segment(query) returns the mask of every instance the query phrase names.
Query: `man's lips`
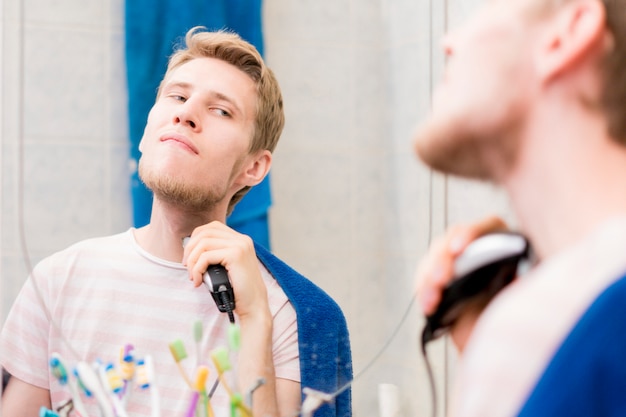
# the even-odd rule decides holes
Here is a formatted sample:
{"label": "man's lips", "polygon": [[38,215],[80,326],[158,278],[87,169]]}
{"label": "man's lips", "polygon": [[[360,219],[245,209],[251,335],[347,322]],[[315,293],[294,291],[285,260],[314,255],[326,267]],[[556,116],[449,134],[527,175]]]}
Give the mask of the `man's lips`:
{"label": "man's lips", "polygon": [[198,155],[198,150],[192,142],[188,138],[183,135],[178,134],[174,133],[169,133],[163,135],[160,139],[161,142],[172,141],[176,142],[181,145],[187,148],[194,153]]}

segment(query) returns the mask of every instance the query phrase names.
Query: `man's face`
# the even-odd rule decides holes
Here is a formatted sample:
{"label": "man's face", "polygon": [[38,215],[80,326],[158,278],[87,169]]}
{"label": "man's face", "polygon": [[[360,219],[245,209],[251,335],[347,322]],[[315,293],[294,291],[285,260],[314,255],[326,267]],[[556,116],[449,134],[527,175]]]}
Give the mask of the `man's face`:
{"label": "man's face", "polygon": [[448,59],[444,78],[436,90],[433,100],[431,116],[418,128],[415,138],[415,148],[418,156],[433,168],[444,172],[476,178],[494,178],[499,167],[510,166],[514,161],[518,146],[516,138],[524,118],[534,86],[531,48],[533,40],[533,28],[528,17],[524,13],[528,0],[495,0],[487,2],[464,26],[444,38],[444,47]]}
{"label": "man's face", "polygon": [[173,70],[166,78],[159,97],[150,112],[140,147],[142,154],[139,164],[140,177],[158,198],[194,210],[207,210],[222,202],[244,185],[236,183],[248,154],[253,131],[257,95],[253,81],[244,73],[230,64],[214,58],[198,58],[190,61]]}

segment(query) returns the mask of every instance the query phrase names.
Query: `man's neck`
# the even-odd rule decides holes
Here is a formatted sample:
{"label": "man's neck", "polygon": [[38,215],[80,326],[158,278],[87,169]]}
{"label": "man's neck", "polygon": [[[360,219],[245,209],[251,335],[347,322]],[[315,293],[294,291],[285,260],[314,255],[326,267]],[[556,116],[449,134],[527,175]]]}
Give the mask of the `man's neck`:
{"label": "man's neck", "polygon": [[523,152],[513,171],[503,182],[523,231],[529,236],[541,258],[548,257],[585,237],[601,224],[613,217],[626,214],[626,196],[622,182],[626,175],[626,147],[617,144],[607,136],[605,123],[599,118],[584,114],[561,113],[562,109],[551,112],[540,109],[544,114],[536,119],[537,123],[526,132]]}
{"label": "man's neck", "polygon": [[196,212],[163,203],[155,198],[149,224],[136,230],[135,237],[139,245],[145,250],[153,255],[163,259],[175,262],[181,262],[183,255],[183,238],[191,235],[196,227],[215,221],[220,221],[225,223],[226,215],[225,209],[202,212]]}

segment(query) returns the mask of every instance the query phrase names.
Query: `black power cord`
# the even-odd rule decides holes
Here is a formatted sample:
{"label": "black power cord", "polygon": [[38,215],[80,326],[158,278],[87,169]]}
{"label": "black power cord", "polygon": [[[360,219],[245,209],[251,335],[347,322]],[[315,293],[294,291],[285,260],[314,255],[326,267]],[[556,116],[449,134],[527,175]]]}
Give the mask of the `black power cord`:
{"label": "black power cord", "polygon": [[436,417],[438,404],[437,403],[436,391],[434,375],[433,370],[427,355],[426,348],[426,343],[424,343],[424,339],[422,336],[422,341],[421,345],[422,351],[422,356],[423,356],[428,378],[430,389],[431,396],[431,400],[432,408],[431,406],[432,414],[431,412],[432,417]]}
{"label": "black power cord", "polygon": [[230,321],[230,323],[234,324],[235,320],[233,312],[233,307],[234,301],[231,301],[229,294],[227,290],[222,290],[217,293],[220,300],[221,305],[223,305],[226,313],[227,313]]}

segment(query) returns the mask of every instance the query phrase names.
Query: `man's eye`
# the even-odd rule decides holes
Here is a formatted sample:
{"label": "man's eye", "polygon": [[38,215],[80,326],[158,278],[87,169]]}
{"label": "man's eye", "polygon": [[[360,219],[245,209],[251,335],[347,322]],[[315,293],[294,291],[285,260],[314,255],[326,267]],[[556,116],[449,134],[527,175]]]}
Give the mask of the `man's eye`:
{"label": "man's eye", "polygon": [[227,111],[223,109],[219,108],[212,108],[211,111],[212,111],[223,117],[230,117],[230,113]]}
{"label": "man's eye", "polygon": [[180,95],[173,94],[169,96],[177,101],[185,102],[186,100],[186,98],[185,97]]}

